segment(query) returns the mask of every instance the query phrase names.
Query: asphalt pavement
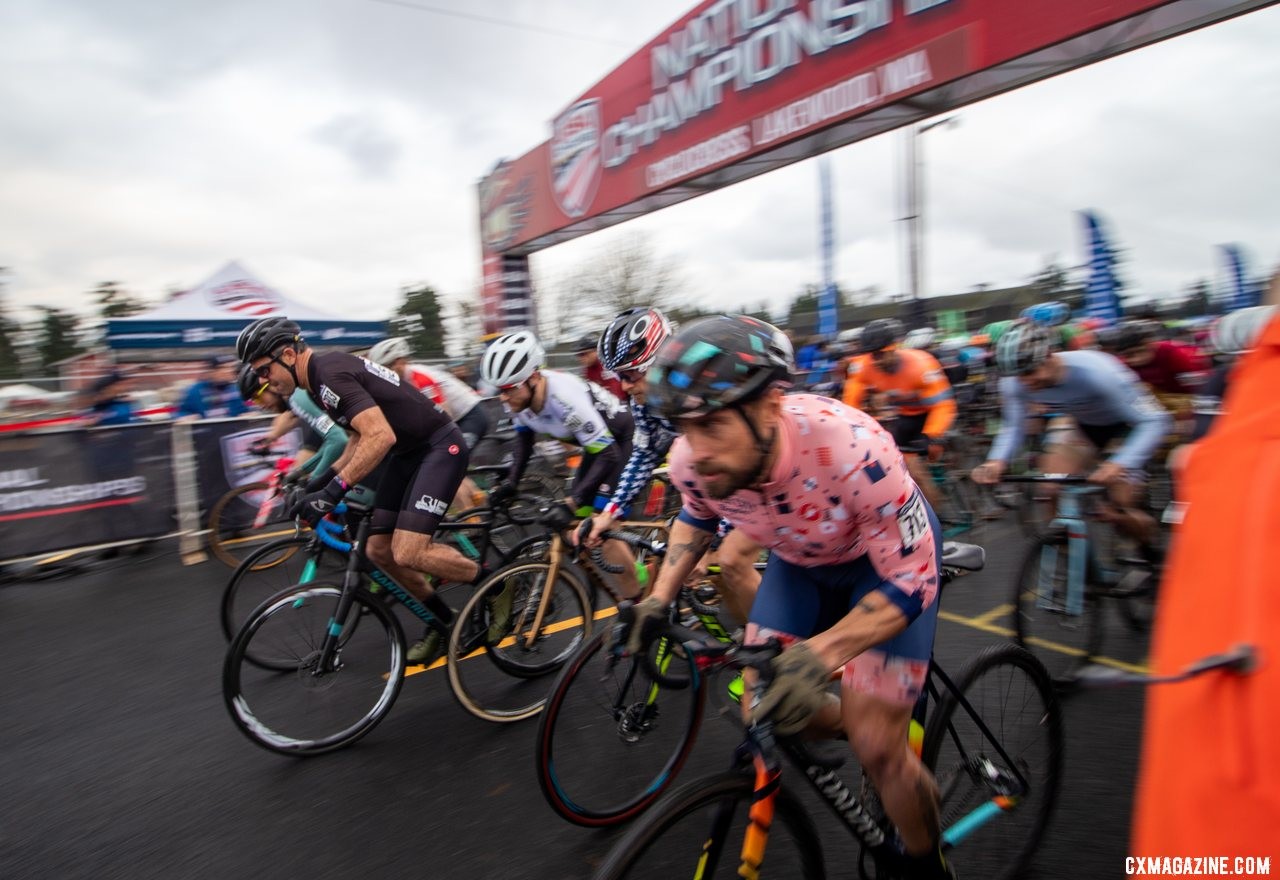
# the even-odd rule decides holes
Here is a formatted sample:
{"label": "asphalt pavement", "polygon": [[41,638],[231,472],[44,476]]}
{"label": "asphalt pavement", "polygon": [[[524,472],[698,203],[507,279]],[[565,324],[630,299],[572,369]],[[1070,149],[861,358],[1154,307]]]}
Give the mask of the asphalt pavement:
{"label": "asphalt pavement", "polygon": [[[141,556],[100,561],[63,577],[12,582],[0,588],[0,635],[4,672],[0,685],[0,787],[6,804],[0,824],[0,878],[307,878],[426,877],[449,880],[490,876],[516,880],[588,877],[619,832],[586,830],[563,823],[544,803],[534,777],[534,721],[498,726],[467,715],[453,699],[443,669],[410,676],[389,717],[366,738],[347,750],[309,759],[284,758],[253,745],[232,725],[222,701],[220,676],[225,644],[217,623],[218,599],[230,571],[215,561],[184,568],[172,545],[158,544]],[[1140,733],[1142,692],[1132,688],[1074,694],[1066,703],[1067,749],[1061,798],[1030,878],[1108,878],[1123,876]],[[987,532],[988,569],[951,584],[943,601],[936,654],[945,669],[1000,638],[1022,537],[1004,523]],[[683,779],[725,768],[738,732],[728,720],[708,717]],[[1145,647],[1112,616],[1108,621],[1108,647],[1129,661],[1140,660]],[[857,869],[838,846],[834,876],[857,877]]]}

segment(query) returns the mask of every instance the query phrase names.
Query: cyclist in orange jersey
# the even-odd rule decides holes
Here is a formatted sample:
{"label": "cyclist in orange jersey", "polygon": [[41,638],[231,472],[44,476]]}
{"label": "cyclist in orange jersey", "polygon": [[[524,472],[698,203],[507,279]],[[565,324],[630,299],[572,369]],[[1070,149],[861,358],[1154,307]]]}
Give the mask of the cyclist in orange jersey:
{"label": "cyclist in orange jersey", "polygon": [[[937,461],[943,453],[942,439],[955,420],[957,408],[950,383],[936,357],[924,351],[899,347],[903,326],[895,319],[877,319],[866,325],[861,338],[861,354],[850,363],[844,387],[843,403],[865,410],[885,424],[899,448],[907,447],[923,438],[927,440],[929,461]],[[939,501],[938,492],[924,463],[914,454],[907,457],[909,470],[931,504],[936,507]]]}

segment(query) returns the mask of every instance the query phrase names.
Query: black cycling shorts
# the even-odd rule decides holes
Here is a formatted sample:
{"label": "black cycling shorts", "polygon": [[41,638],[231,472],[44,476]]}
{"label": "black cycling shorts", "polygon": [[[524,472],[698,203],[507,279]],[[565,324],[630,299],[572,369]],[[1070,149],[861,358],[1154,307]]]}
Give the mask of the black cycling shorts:
{"label": "black cycling shorts", "polygon": [[383,477],[378,481],[370,530],[371,534],[386,534],[396,531],[406,531],[431,536],[445,514],[466,474],[469,460],[469,452],[456,425],[450,423],[433,434],[427,446],[387,456]]}
{"label": "black cycling shorts", "polygon": [[891,423],[889,430],[896,444],[900,449],[920,440],[923,436],[923,430],[928,416],[927,412],[914,415],[898,415]]}
{"label": "black cycling shorts", "polygon": [[489,419],[482,405],[478,404],[455,422],[462,435],[468,451],[473,451],[481,439],[489,432]]}
{"label": "black cycling shorts", "polygon": [[1101,453],[1114,441],[1127,435],[1132,428],[1130,424],[1124,422],[1100,425],[1088,425],[1077,422],[1077,427],[1089,442]]}

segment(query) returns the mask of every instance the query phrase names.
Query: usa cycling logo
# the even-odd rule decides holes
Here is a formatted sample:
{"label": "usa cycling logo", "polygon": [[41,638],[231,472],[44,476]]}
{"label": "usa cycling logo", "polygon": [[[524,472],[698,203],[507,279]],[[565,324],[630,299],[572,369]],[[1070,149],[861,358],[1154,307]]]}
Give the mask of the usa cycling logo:
{"label": "usa cycling logo", "polygon": [[217,308],[240,315],[258,317],[276,313],[280,310],[282,304],[278,295],[272,290],[251,280],[236,280],[218,286],[208,293],[208,297],[211,304]]}
{"label": "usa cycling logo", "polygon": [[553,133],[549,145],[553,193],[558,205],[568,217],[577,218],[586,213],[597,192],[602,174],[600,138],[601,132],[601,103],[599,99],[587,99],[574,104],[552,123]]}

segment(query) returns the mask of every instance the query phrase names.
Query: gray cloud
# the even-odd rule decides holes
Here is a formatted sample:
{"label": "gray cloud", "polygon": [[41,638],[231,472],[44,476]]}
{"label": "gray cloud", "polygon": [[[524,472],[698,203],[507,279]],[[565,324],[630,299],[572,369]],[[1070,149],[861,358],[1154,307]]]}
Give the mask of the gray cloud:
{"label": "gray cloud", "polygon": [[[12,267],[12,300],[89,309],[84,293],[108,277],[151,297],[173,284],[194,284],[228,258],[241,258],[279,288],[342,304],[357,292],[368,311],[390,312],[401,284],[425,281],[452,295],[471,295],[479,272],[474,183],[500,157],[517,156],[547,137],[547,120],[624,58],[619,39],[637,47],[692,5],[668,0],[619,7],[572,0],[478,0],[457,9],[601,37],[596,43],[436,16],[369,0],[232,0],[226,3],[64,0],[55,5],[20,0],[0,6],[0,101],[6,126],[0,147],[0,264]],[[1071,266],[1084,258],[1078,209],[1099,209],[1129,257],[1124,270],[1135,288],[1171,292],[1216,271],[1214,244],[1236,240],[1252,250],[1258,272],[1276,261],[1274,144],[1280,140],[1280,56],[1280,7],[1250,15],[961,110],[959,127],[925,135],[927,278],[935,293],[1025,280],[1050,255]],[[535,270],[565,274],[615,232],[650,231],[654,245],[682,262],[690,296],[725,307],[787,297],[819,277],[817,168],[809,161],[537,255]],[[831,153],[836,185],[837,280],[847,286],[902,290],[901,136],[893,133]]]}

